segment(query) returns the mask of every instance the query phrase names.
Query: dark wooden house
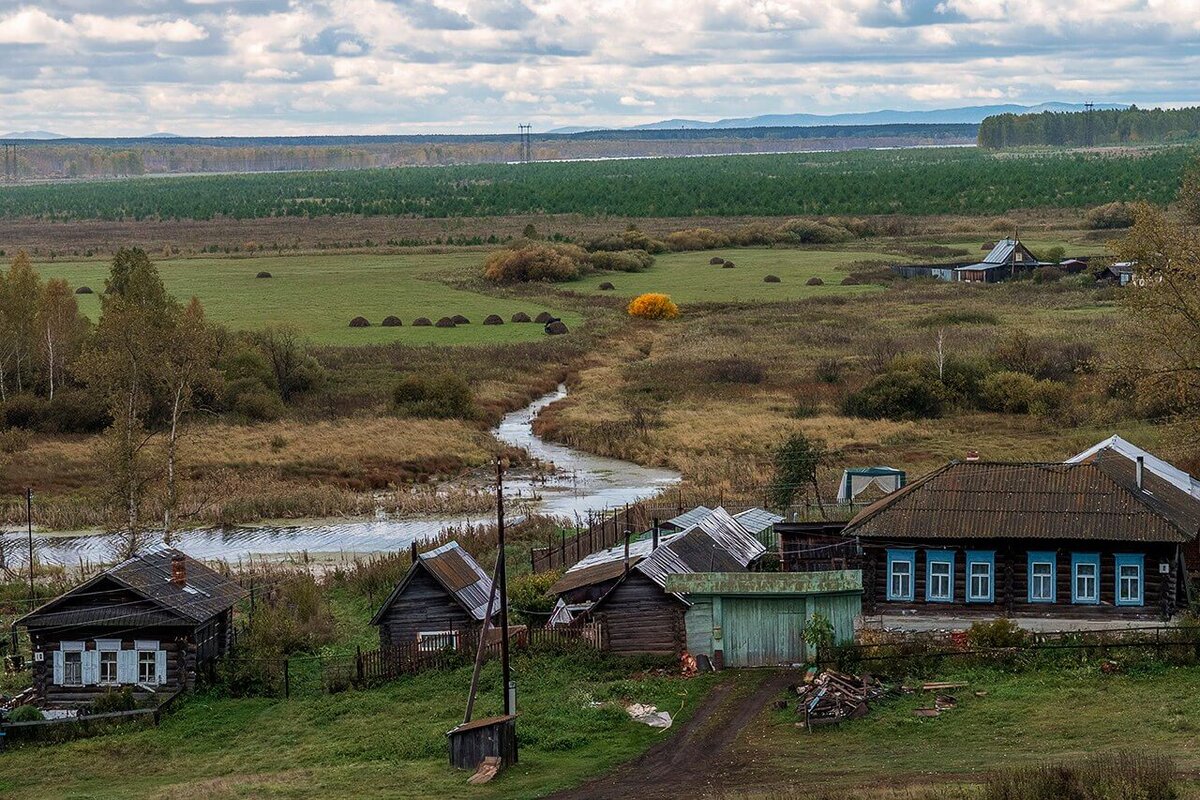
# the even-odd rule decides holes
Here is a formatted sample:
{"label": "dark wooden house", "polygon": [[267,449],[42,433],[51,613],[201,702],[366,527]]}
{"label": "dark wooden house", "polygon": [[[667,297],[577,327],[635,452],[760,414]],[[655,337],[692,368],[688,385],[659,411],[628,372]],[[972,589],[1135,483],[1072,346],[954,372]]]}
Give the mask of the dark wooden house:
{"label": "dark wooden house", "polygon": [[990,283],[1011,279],[1043,265],[1024,244],[1014,238],[998,241],[981,262],[957,267],[955,273],[957,280],[967,282],[983,282]]}
{"label": "dark wooden house", "polygon": [[1200,526],[1200,500],[1159,473],[1146,468],[1143,456],[1132,458],[1111,448],[1102,448],[1073,463],[1034,463],[952,462],[863,510],[848,525],[843,534],[859,540],[863,553],[864,608],[869,612],[916,611],[941,615],[1115,616],[1166,619],[1187,604],[1185,548],[1194,546]]}
{"label": "dark wooden house", "polygon": [[802,572],[856,569],[861,566],[860,547],[854,539],[846,536],[844,532],[847,523],[843,521],[805,521],[801,522],[779,522],[774,527],[778,538],[782,572]]}
{"label": "dark wooden house", "polygon": [[42,705],[67,707],[90,702],[99,694],[120,687],[132,687],[138,696],[192,687],[198,670],[225,653],[232,643],[232,608],[246,594],[239,584],[175,549],[161,547],[123,561],[19,619],[16,624],[28,629],[33,651],[33,684]]}
{"label": "dark wooden house", "polygon": [[476,635],[486,616],[492,581],[470,554],[453,541],[434,550],[416,555],[408,572],[392,591],[371,620],[371,624],[378,626],[381,645],[386,646],[414,643],[419,650],[430,651],[457,649],[465,644],[463,638]]}

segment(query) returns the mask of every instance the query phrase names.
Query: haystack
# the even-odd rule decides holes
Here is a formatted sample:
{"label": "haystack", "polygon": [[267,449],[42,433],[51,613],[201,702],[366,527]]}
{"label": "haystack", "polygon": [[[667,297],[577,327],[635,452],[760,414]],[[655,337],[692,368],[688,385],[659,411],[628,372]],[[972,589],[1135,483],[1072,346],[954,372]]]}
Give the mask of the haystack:
{"label": "haystack", "polygon": [[516,323],[528,323],[532,321],[531,317],[527,313],[523,312],[517,312],[511,317],[511,322]]}
{"label": "haystack", "polygon": [[357,316],[349,322],[349,327],[354,328],[363,328],[370,327],[370,323],[364,316]]}
{"label": "haystack", "polygon": [[725,259],[719,256],[715,256],[710,259],[709,264],[712,265],[721,265],[725,263]]}
{"label": "haystack", "polygon": [[94,293],[91,287],[85,285],[79,287],[75,290],[75,294],[80,295],[92,294]]}
{"label": "haystack", "polygon": [[394,315],[390,315],[385,317],[381,324],[384,327],[398,327],[402,326],[402,322],[400,318]]}
{"label": "haystack", "polygon": [[734,262],[727,260],[722,263],[722,268],[727,269],[734,268],[735,266]]}
{"label": "haystack", "polygon": [[544,332],[549,335],[558,335],[567,334],[569,331],[566,325],[560,320],[554,320],[545,325]]}
{"label": "haystack", "polygon": [[455,315],[451,318],[455,325],[463,325],[470,324],[470,320],[463,315],[459,314],[460,315]]}
{"label": "haystack", "polygon": [[614,290],[615,288],[614,284],[610,282],[603,282],[598,286],[599,290],[608,291]]}
{"label": "haystack", "polygon": [[840,281],[841,285],[850,286],[861,285],[861,282],[856,278],[851,276],[847,276]]}
{"label": "haystack", "polygon": [[819,286],[824,284],[823,280],[819,277],[814,276],[806,281],[806,285],[813,286]]}
{"label": "haystack", "polygon": [[781,283],[781,279],[775,275],[768,274],[763,279],[765,283]]}
{"label": "haystack", "polygon": [[416,327],[427,326],[431,326],[432,322],[427,318],[423,317],[419,317],[412,322],[412,326]]}
{"label": "haystack", "polygon": [[549,312],[543,311],[537,315],[533,320],[538,323],[545,324],[554,321],[555,318]]}
{"label": "haystack", "polygon": [[267,271],[260,271],[254,276],[258,279],[268,279],[273,277],[271,273]]}
{"label": "haystack", "polygon": [[444,328],[452,328],[457,326],[453,318],[449,317],[442,317],[435,323],[435,327]]}
{"label": "haystack", "polygon": [[503,320],[498,314],[492,314],[487,316],[483,322],[484,325],[503,325]]}

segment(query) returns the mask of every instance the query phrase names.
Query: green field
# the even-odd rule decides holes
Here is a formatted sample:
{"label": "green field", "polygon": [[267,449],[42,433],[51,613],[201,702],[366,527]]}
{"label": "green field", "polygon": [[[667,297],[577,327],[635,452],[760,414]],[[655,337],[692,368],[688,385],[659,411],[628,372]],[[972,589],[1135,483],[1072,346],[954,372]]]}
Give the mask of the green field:
{"label": "green field", "polygon": [[[459,344],[504,343],[538,339],[545,336],[541,324],[509,324],[512,314],[523,310],[532,317],[544,309],[560,317],[572,328],[581,323],[581,315],[531,302],[456,289],[438,280],[474,269],[483,258],[479,252],[429,255],[358,255],[292,256],[237,259],[215,257],[156,261],[168,290],[183,302],[195,295],[203,302],[209,318],[235,329],[255,330],[268,325],[291,324],[314,343],[342,345],[371,344],[396,341],[412,344]],[[64,277],[74,287],[85,285],[101,292],[109,268],[106,262],[46,262],[36,265],[43,278]],[[458,314],[468,317],[472,324],[449,329],[410,326],[413,319],[424,316],[432,320]],[[78,295],[82,311],[94,319],[99,315],[99,296]],[[349,329],[348,321],[361,314],[373,324],[371,328]],[[404,326],[395,328],[378,327],[385,315],[399,316]],[[498,313],[506,322],[499,326],[482,326],[485,316]],[[258,271],[270,271],[271,279],[256,279]]]}

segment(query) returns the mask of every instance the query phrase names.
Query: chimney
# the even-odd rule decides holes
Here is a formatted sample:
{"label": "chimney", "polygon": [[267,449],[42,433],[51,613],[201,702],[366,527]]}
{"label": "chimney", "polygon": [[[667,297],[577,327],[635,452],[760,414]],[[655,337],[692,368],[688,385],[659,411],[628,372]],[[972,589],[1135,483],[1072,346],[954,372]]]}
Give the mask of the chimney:
{"label": "chimney", "polygon": [[180,553],[172,554],[171,563],[171,576],[170,580],[172,584],[181,587],[185,586],[187,580],[186,557]]}
{"label": "chimney", "polygon": [[1144,482],[1144,456],[1140,455],[1136,457],[1135,465],[1136,485],[1138,490],[1142,490]]}
{"label": "chimney", "polygon": [[659,543],[659,538],[660,534],[659,527],[659,521],[656,516],[653,520],[652,545],[652,549],[657,550]]}
{"label": "chimney", "polygon": [[624,543],[624,569],[627,574],[629,569],[630,547],[630,543],[631,531],[627,529],[624,533],[625,534]]}
{"label": "chimney", "polygon": [[976,462],[980,461],[980,455],[978,451],[974,449],[971,449],[967,451],[965,460],[968,462]]}
{"label": "chimney", "polygon": [[410,543],[410,550],[411,564],[416,564],[418,560],[418,549],[416,539]]}

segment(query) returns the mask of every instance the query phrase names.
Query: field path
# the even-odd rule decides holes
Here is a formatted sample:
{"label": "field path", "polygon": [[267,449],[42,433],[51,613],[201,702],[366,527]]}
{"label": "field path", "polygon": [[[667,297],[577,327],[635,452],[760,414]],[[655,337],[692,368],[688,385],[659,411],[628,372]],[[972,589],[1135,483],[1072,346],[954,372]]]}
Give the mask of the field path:
{"label": "field path", "polygon": [[723,774],[738,771],[739,766],[729,750],[742,730],[769,706],[796,676],[794,672],[765,671],[760,673],[743,673],[744,679],[732,680],[718,684],[702,702],[690,719],[668,738],[635,759],[619,766],[611,772],[577,787],[550,796],[550,800],[625,800],[629,798],[670,798],[702,796],[721,787]]}

